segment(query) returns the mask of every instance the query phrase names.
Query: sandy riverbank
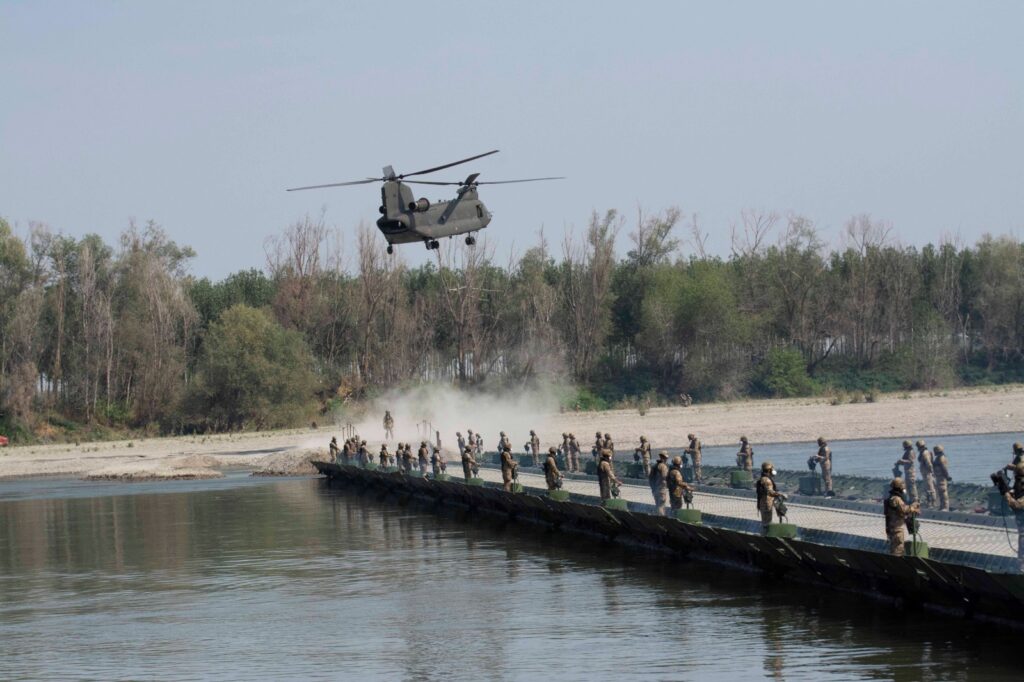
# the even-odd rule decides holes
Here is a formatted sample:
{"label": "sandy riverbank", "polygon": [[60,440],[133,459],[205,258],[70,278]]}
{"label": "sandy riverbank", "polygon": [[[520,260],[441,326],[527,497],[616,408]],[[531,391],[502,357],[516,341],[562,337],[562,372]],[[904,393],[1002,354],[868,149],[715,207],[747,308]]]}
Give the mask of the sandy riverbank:
{"label": "sandy riverbank", "polygon": [[[825,399],[743,401],[678,408],[655,408],[642,417],[634,410],[560,414],[506,415],[514,424],[536,424],[544,446],[556,444],[562,431],[573,431],[585,446],[595,431],[610,432],[618,444],[630,444],[644,433],[657,447],[684,445],[687,432],[697,432],[706,445],[734,444],[740,435],[746,435],[755,443],[810,441],[822,434],[832,440],[881,438],[1024,431],[1024,385],[989,389],[961,389],[938,394],[883,395],[874,403],[832,405]],[[214,476],[227,469],[245,468],[272,474],[311,474],[308,459],[325,455],[330,435],[342,435],[328,427],[315,429],[93,443],[0,448],[0,478],[27,476],[95,477],[128,480]],[[498,423],[474,423],[474,413],[435,416],[434,423],[447,447],[453,445],[456,428],[475,428],[485,434],[487,448],[493,447],[499,429],[506,428],[517,450],[529,435]],[[358,426],[375,453],[383,431],[378,420]],[[403,415],[396,415],[398,440],[419,441],[415,426],[403,424]]]}

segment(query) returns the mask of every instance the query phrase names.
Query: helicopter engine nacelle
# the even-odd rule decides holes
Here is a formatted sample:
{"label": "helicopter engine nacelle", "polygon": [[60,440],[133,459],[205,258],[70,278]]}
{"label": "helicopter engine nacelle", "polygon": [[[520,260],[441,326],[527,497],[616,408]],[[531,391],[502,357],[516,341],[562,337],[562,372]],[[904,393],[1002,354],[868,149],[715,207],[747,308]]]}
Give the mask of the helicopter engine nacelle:
{"label": "helicopter engine nacelle", "polygon": [[426,212],[430,206],[430,202],[425,198],[421,198],[414,202],[410,202],[408,206],[409,210],[415,212]]}

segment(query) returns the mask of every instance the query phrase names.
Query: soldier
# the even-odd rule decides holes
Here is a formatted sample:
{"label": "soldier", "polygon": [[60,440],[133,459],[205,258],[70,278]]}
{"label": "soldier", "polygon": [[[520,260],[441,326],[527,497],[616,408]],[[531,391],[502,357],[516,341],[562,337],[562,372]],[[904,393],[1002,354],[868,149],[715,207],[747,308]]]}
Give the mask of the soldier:
{"label": "soldier", "polygon": [[822,436],[817,439],[818,449],[817,453],[813,459],[820,464],[821,471],[826,497],[834,497],[832,474],[832,453],[826,441]]}
{"label": "soldier", "polygon": [[446,469],[446,464],[439,448],[435,447],[432,450],[431,458],[432,472],[435,478],[442,474]]}
{"label": "soldier", "polygon": [[936,445],[934,449],[934,475],[937,491],[938,503],[940,511],[949,511],[949,505],[948,484],[952,480],[949,475],[948,460],[946,456],[942,445]]}
{"label": "soldier", "polygon": [[476,434],[475,447],[475,455],[480,456],[484,453],[483,439],[482,434],[478,433]]}
{"label": "soldier", "polygon": [[889,541],[890,554],[900,557],[904,556],[905,531],[908,519],[916,516],[920,509],[917,500],[908,505],[904,498],[906,487],[904,481],[899,478],[893,478],[884,509],[886,534]]}
{"label": "soldier", "polygon": [[336,437],[332,437],[329,446],[330,457],[332,462],[337,463],[339,455],[339,450],[337,442]]}
{"label": "soldier", "polygon": [[418,449],[417,456],[418,463],[421,474],[424,478],[427,476],[427,471],[429,464],[429,453],[427,441],[421,441],[421,445]]}
{"label": "soldier", "polygon": [[365,440],[361,440],[358,449],[358,462],[361,467],[366,468],[372,461],[372,457],[370,453]]}
{"label": "soldier", "polygon": [[655,504],[657,513],[662,516],[666,516],[666,509],[668,505],[668,482],[669,470],[667,465],[669,455],[665,450],[658,453],[658,461],[656,465],[650,468],[650,472],[648,478]]}
{"label": "soldier", "polygon": [[473,449],[473,454],[476,455],[476,443],[474,433],[472,429],[467,429],[467,441],[468,439],[467,445]]}
{"label": "soldier", "polygon": [[595,433],[595,442],[592,448],[592,455],[595,460],[599,460],[601,453],[604,448],[604,439],[602,434],[599,431]]}
{"label": "soldier", "polygon": [[570,432],[569,435],[569,449],[566,464],[570,471],[575,473],[580,471],[579,461],[580,449],[579,443],[574,434]]}
{"label": "soldier", "polygon": [[687,483],[682,474],[683,459],[679,456],[674,456],[669,471],[667,483],[671,508],[675,511],[682,509],[685,496],[688,493],[692,494],[694,488]]}
{"label": "soldier", "polygon": [[1013,453],[1013,458],[1010,464],[1007,465],[1004,469],[1012,472],[1016,466],[1024,461],[1024,445],[1020,442],[1015,442],[1012,447]]}
{"label": "soldier", "polygon": [[902,444],[903,446],[903,455],[896,463],[897,467],[902,466],[904,471],[904,479],[906,486],[909,486],[910,497],[912,501],[916,502],[918,498],[918,492],[915,471],[915,465],[913,453],[913,446],[910,440],[904,440]]}
{"label": "soldier", "polygon": [[604,448],[610,451],[612,455],[612,458],[614,461],[615,449],[614,443],[609,433],[604,433]]}
{"label": "soldier", "polygon": [[753,471],[754,455],[753,450],[746,436],[741,436],[740,443],[740,449],[737,453],[736,457],[737,467],[742,470],[751,472]]}
{"label": "soldier", "polygon": [[410,474],[413,467],[413,456],[410,443],[405,443],[403,448],[401,449],[402,465],[402,471],[406,474]]}
{"label": "soldier", "polygon": [[511,451],[511,442],[509,438],[505,432],[501,430],[500,437],[497,449],[499,453],[507,449],[507,450]]}
{"label": "soldier", "polygon": [[530,447],[534,465],[536,467],[540,466],[540,440],[532,428],[530,431]]}
{"label": "soldier", "polygon": [[550,447],[546,459],[543,465],[544,472],[548,490],[554,490],[561,487],[562,475],[557,466],[556,455],[556,448]]}
{"label": "soldier", "polygon": [[1006,490],[1003,495],[1009,507],[1014,513],[1018,531],[1018,541],[1017,554],[1020,570],[1024,573],[1024,460],[1013,467],[1014,481],[1012,490]]}
{"label": "soldier", "polygon": [[780,497],[785,500],[785,496],[777,490],[774,481],[775,472],[770,461],[764,461],[761,466],[761,476],[758,480],[756,485],[757,507],[761,517],[763,534],[767,534],[768,528],[772,521],[772,515],[775,499]]}
{"label": "soldier", "polygon": [[518,464],[513,457],[510,448],[501,451],[501,468],[503,483],[503,489],[507,492],[512,492],[513,481],[516,476],[516,471]]}
{"label": "soldier", "polygon": [[386,410],[383,420],[383,425],[385,432],[385,437],[389,440],[394,438],[394,434],[393,430],[394,426],[394,421],[391,414],[389,410]]}
{"label": "soldier", "polygon": [[702,483],[702,468],[701,464],[702,458],[702,446],[700,441],[692,432],[686,436],[689,440],[689,446],[683,451],[692,458],[694,470],[694,478],[697,483]]}
{"label": "soldier", "polygon": [[465,481],[469,481],[473,476],[476,463],[473,454],[473,450],[471,447],[467,446],[462,452],[461,458]]}
{"label": "soldier", "polygon": [[634,461],[642,464],[644,475],[649,478],[651,475],[651,447],[645,436],[640,436],[640,445],[635,449],[634,456]]}
{"label": "soldier", "polygon": [[568,468],[569,464],[569,437],[567,432],[562,432],[562,443],[560,447],[560,451],[564,456],[567,468]]}
{"label": "soldier", "polygon": [[609,500],[612,496],[612,485],[619,486],[621,483],[615,474],[612,459],[612,452],[606,449],[601,451],[600,456],[600,461],[597,468],[597,472],[599,484],[600,496],[602,500]]}
{"label": "soldier", "polygon": [[916,446],[918,450],[918,455],[917,459],[920,469],[925,490],[926,498],[925,503],[927,507],[934,508],[936,500],[936,493],[933,461],[934,459],[932,454],[927,448],[924,439],[916,441]]}
{"label": "soldier", "polygon": [[385,468],[389,466],[390,455],[386,443],[381,445],[381,447],[378,458],[380,468]]}
{"label": "soldier", "polygon": [[460,453],[464,451],[467,445],[466,440],[462,435],[460,431],[456,433],[457,439],[458,450]]}

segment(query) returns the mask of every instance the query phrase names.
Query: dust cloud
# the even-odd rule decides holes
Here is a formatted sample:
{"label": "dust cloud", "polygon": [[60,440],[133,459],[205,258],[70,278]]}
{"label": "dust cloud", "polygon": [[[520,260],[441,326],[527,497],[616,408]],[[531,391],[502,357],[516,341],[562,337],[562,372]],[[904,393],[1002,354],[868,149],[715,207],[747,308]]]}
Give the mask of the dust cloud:
{"label": "dust cloud", "polygon": [[[456,431],[466,436],[469,429],[482,435],[485,450],[495,450],[500,432],[505,431],[510,438],[514,451],[523,451],[531,429],[536,429],[543,439],[542,429],[558,410],[558,398],[555,389],[541,387],[516,391],[504,390],[499,394],[463,391],[449,386],[437,385],[424,385],[412,388],[392,391],[368,403],[356,413],[336,415],[336,425],[342,427],[351,423],[359,435],[369,443],[379,444],[384,441],[383,415],[389,409],[394,420],[394,438],[388,440],[389,447],[396,442],[407,442],[417,445],[424,440],[435,443],[435,432],[440,432],[443,450],[449,455],[457,452]],[[545,447],[554,443],[543,442]]]}

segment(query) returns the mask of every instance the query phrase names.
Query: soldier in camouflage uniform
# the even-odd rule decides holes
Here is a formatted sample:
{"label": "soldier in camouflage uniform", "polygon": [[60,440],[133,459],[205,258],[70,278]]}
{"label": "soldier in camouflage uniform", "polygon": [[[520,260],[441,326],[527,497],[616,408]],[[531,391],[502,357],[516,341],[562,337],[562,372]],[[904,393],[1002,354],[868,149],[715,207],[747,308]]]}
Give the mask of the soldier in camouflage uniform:
{"label": "soldier in camouflage uniform", "polygon": [[662,516],[666,516],[666,510],[669,501],[668,486],[669,469],[667,465],[668,454],[665,450],[658,453],[658,461],[656,465],[650,468],[648,479],[651,489],[657,513]]}
{"label": "soldier in camouflage uniform", "polygon": [[1012,447],[1013,455],[1012,462],[1003,468],[1008,471],[1013,472],[1017,464],[1024,463],[1024,445],[1020,442],[1015,442]]}
{"label": "soldier in camouflage uniform", "polygon": [[832,476],[832,453],[826,441],[823,437],[818,437],[817,442],[819,447],[814,459],[820,466],[826,496],[830,497],[834,496]]}
{"label": "soldier in camouflage uniform", "polygon": [[737,467],[743,471],[753,472],[754,455],[753,450],[746,436],[741,436],[740,443],[740,449],[737,453],[736,457]]}
{"label": "soldier in camouflage uniform", "polygon": [[502,453],[507,449],[507,450],[511,451],[511,442],[509,438],[505,432],[501,430],[499,440],[496,449],[497,452]]}
{"label": "soldier in camouflage uniform", "polygon": [[414,457],[409,443],[405,443],[403,448],[401,449],[402,467],[402,471],[407,474],[411,474],[413,467],[413,463]]}
{"label": "soldier in camouflage uniform", "polygon": [[557,466],[556,455],[556,449],[552,446],[549,450],[543,466],[547,486],[548,490],[554,490],[560,487],[560,483],[562,475]]}
{"label": "soldier in camouflage uniform", "polygon": [[621,484],[614,471],[614,466],[612,460],[612,451],[605,449],[600,454],[600,460],[597,468],[600,496],[602,500],[607,500],[612,498],[611,490],[613,482],[617,486]]}
{"label": "soldier in camouflage uniform", "polygon": [[674,456],[672,461],[668,476],[668,489],[671,508],[675,510],[683,509],[684,497],[687,492],[693,493],[694,488],[687,483],[682,474],[682,468],[683,462],[681,456]]}
{"label": "soldier in camouflage uniform", "polygon": [[467,444],[466,440],[460,432],[456,432],[457,440],[458,452],[462,452],[466,449]]}
{"label": "soldier in camouflage uniform", "polygon": [[915,470],[915,462],[913,452],[913,446],[910,440],[904,440],[902,444],[903,446],[903,454],[900,460],[896,461],[896,466],[903,466],[904,474],[905,489],[909,491],[911,501],[917,502],[918,496],[918,491]]}
{"label": "soldier in camouflage uniform", "polygon": [[433,476],[436,478],[446,470],[446,464],[439,448],[433,446],[431,457],[431,463]]}
{"label": "soldier in camouflage uniform", "polygon": [[510,449],[504,449],[501,453],[501,468],[503,483],[503,489],[507,492],[512,492],[513,488],[513,483],[518,465],[513,456]]}
{"label": "soldier in camouflage uniform", "polygon": [[358,462],[361,467],[366,468],[372,461],[372,456],[370,453],[365,440],[359,442],[358,453]]}
{"label": "soldier in camouflage uniform", "polygon": [[337,463],[339,455],[339,450],[337,442],[336,437],[332,437],[329,446],[330,457],[332,462]]}
{"label": "soldier in camouflage uniform", "polygon": [[886,534],[889,542],[890,552],[893,556],[904,556],[905,552],[904,544],[907,520],[917,515],[921,509],[917,501],[907,504],[904,498],[906,487],[904,481],[899,478],[894,478],[891,483],[891,487],[886,500],[884,510]]}
{"label": "soldier in camouflage uniform", "polygon": [[924,440],[919,440],[915,443],[918,450],[917,461],[920,467],[921,474],[926,496],[925,505],[930,508],[934,508],[936,503],[936,492],[934,471],[934,467],[933,463],[934,459],[933,455],[927,448]]}
{"label": "soldier in camouflage uniform", "polygon": [[530,447],[533,460],[533,464],[536,468],[540,466],[540,439],[532,428],[530,431]]}
{"label": "soldier in camouflage uniform", "polygon": [[426,478],[429,464],[429,450],[426,441],[421,441],[421,445],[418,449],[417,454],[417,458],[420,472],[423,477]]}
{"label": "soldier in camouflage uniform", "polygon": [[476,462],[473,456],[473,449],[467,445],[462,452],[461,459],[465,480],[468,481],[472,478]]}
{"label": "soldier in camouflage uniform", "polygon": [[693,463],[694,471],[694,478],[697,483],[702,483],[702,445],[699,439],[692,432],[687,435],[689,442],[688,447],[684,450],[685,454],[689,455]]}
{"label": "soldier in camouflage uniform", "polygon": [[385,435],[386,439],[394,439],[394,421],[390,412],[391,411],[386,410],[383,420],[383,426],[385,430]]}
{"label": "soldier in camouflage uniform", "polygon": [[1013,467],[1014,478],[1013,487],[1004,494],[1007,504],[1014,513],[1018,531],[1018,541],[1017,554],[1020,570],[1024,573],[1024,460]]}
{"label": "soldier in camouflage uniform", "polygon": [[595,432],[595,442],[592,448],[592,455],[595,461],[599,461],[600,455],[604,448],[604,438],[601,432]]}
{"label": "soldier in camouflage uniform", "polygon": [[612,454],[612,458],[614,461],[615,451],[615,446],[613,441],[609,433],[604,433],[604,449],[609,450]]}
{"label": "soldier in camouflage uniform", "polygon": [[386,443],[381,445],[378,457],[379,466],[382,468],[387,468],[390,455],[388,451]]}
{"label": "soldier in camouflage uniform", "polygon": [[572,472],[576,473],[580,471],[580,446],[574,434],[570,432],[569,437],[569,448],[566,463],[567,468]]}
{"label": "soldier in camouflage uniform", "polygon": [[936,445],[934,449],[934,458],[933,462],[934,474],[938,500],[938,507],[940,511],[949,511],[949,497],[948,486],[950,481],[952,480],[949,474],[949,464],[942,445]]}
{"label": "soldier in camouflage uniform", "polygon": [[634,453],[634,461],[642,464],[644,475],[649,478],[651,475],[651,447],[645,436],[640,436],[640,442]]}
{"label": "soldier in camouflage uniform", "polygon": [[775,498],[781,497],[785,499],[784,495],[777,491],[774,481],[774,470],[771,461],[764,461],[761,466],[761,475],[756,484],[756,504],[761,518],[763,534],[767,534],[769,525],[771,524]]}

